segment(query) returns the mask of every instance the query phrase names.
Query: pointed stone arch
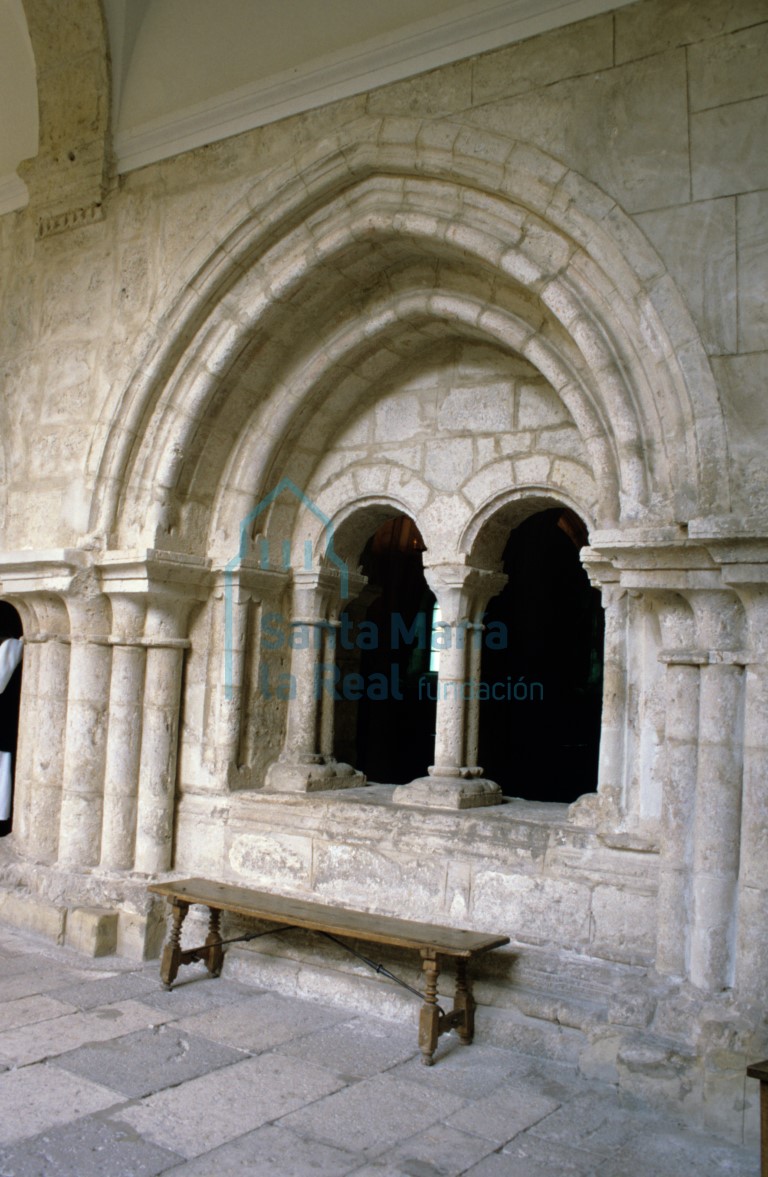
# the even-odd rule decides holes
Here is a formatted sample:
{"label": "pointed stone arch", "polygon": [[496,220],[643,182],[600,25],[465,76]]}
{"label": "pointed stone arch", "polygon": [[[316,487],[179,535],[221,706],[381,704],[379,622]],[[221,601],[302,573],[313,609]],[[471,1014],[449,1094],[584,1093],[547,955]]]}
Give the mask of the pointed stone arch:
{"label": "pointed stone arch", "polygon": [[[107,541],[189,548],[192,536],[204,536],[208,549],[231,545],[230,528],[285,470],[280,456],[321,402],[329,382],[371,379],[436,330],[455,330],[525,354],[579,410],[601,496],[600,527],[681,520],[727,507],[726,438],[714,383],[692,321],[661,261],[629,218],[604,194],[544,153],[503,137],[448,123],[366,119],[268,174],[250,197],[231,211],[212,251],[207,240],[191,253],[176,280],[183,292],[152,335],[155,340],[116,409],[104,448],[89,457],[94,488],[92,528]],[[360,309],[361,293],[376,316],[375,330]]]}

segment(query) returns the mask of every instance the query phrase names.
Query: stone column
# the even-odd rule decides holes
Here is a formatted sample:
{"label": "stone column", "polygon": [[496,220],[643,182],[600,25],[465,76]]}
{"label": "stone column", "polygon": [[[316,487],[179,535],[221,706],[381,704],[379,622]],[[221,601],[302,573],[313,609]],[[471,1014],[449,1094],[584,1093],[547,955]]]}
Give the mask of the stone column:
{"label": "stone column", "polygon": [[[126,869],[130,864],[137,873],[153,874],[169,870],[172,865],[181,690],[184,652],[189,645],[187,630],[191,610],[208,596],[210,573],[207,560],[184,553],[147,550],[138,552],[114,551],[105,553],[98,565],[102,586],[116,603],[115,624],[116,666],[114,676],[115,727],[110,740],[108,823],[102,848],[103,864],[113,869]],[[122,754],[127,756],[125,777],[119,779]],[[135,833],[133,861],[129,862],[128,847]],[[127,747],[136,724],[136,742]]]}
{"label": "stone column", "polygon": [[699,702],[699,667],[707,661],[706,655],[696,650],[693,613],[683,597],[674,592],[657,592],[652,594],[661,627],[663,648],[659,657],[665,668],[665,736],[662,772],[662,811],[661,815],[656,968],[662,974],[686,977],[689,972],[692,851],[698,756]]}
{"label": "stone column", "polygon": [[747,616],[749,662],[745,671],[743,787],[736,943],[735,984],[739,998],[765,1007],[768,1003],[768,939],[765,934],[768,923],[768,582],[760,582],[757,578],[764,574],[768,581],[768,568],[752,569],[756,583],[748,584],[739,583],[736,587]]}
{"label": "stone column", "polygon": [[440,655],[437,688],[435,764],[429,767],[427,777],[419,778],[395,791],[394,799],[397,804],[433,806],[458,809],[498,804],[502,798],[500,786],[482,777],[482,769],[477,763],[479,709],[472,699],[478,692],[480,660],[475,644],[482,633],[482,615],[489,599],[502,589],[507,579],[504,575],[463,565],[445,564],[425,568],[425,576],[438,601],[444,642]]}
{"label": "stone column", "polygon": [[71,650],[67,706],[66,732],[62,784],[62,797],[59,842],[59,862],[74,867],[90,867],[98,865],[100,859],[103,804],[103,792],[111,660],[107,600],[100,596],[66,598],[71,627]]}
{"label": "stone column", "polygon": [[22,617],[24,629],[24,645],[18,743],[15,770],[13,837],[21,852],[35,861],[54,863],[57,857],[61,804],[61,789],[70,652],[68,615],[63,600],[52,595],[40,594],[25,600],[9,598]]}
{"label": "stone column", "polygon": [[[293,615],[290,622],[291,640],[291,695],[289,700],[284,746],[280,757],[266,771],[265,789],[278,792],[302,792],[363,786],[365,776],[349,765],[337,762],[327,749],[333,747],[333,716],[334,684],[335,649],[330,637],[339,596],[339,576],[330,570],[293,572]],[[358,592],[364,583],[363,577],[350,578]]]}
{"label": "stone column", "polygon": [[693,984],[714,993],[733,984],[733,950],[741,818],[742,727],[743,719],[743,656],[738,653],[741,646],[742,609],[735,594],[721,591],[689,590],[685,593],[696,614],[698,645],[709,652],[708,664],[700,668],[698,764],[693,844],[692,900],[693,914],[691,934],[690,975]]}
{"label": "stone column", "polygon": [[145,631],[146,667],[142,723],[134,868],[137,872],[151,874],[168,871],[172,866],[178,744],[178,732],[184,650],[190,645],[185,635],[187,603],[150,597]]}
{"label": "stone column", "polygon": [[115,593],[112,599],[113,622],[109,728],[107,738],[104,793],[104,808],[101,851],[101,867],[108,870],[129,870],[133,868],[136,830],[136,813],[141,744],[142,714],[146,659],[143,635],[145,608],[145,600]]}
{"label": "stone column", "polygon": [[279,599],[287,580],[285,573],[254,567],[244,560],[235,570],[223,570],[217,574],[215,593],[218,609],[209,668],[213,704],[211,714],[214,737],[212,754],[206,760],[231,786],[244,787],[238,771],[248,767],[242,763],[243,725],[248,679],[248,660],[255,658],[252,618],[265,601],[273,603]]}

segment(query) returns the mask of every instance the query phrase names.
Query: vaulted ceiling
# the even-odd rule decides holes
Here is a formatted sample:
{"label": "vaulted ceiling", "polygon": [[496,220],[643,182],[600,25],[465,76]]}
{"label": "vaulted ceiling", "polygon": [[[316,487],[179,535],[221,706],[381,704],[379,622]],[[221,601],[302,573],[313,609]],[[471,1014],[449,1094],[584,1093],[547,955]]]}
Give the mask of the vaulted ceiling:
{"label": "vaulted ceiling", "polygon": [[[386,0],[216,0],[103,0],[112,77],[111,126],[117,169],[122,173],[263,124],[614,8],[628,0]],[[37,67],[26,16],[37,0],[0,0],[0,214],[24,206],[29,196],[16,170],[20,162],[36,155],[38,139]],[[51,43],[65,45],[65,23],[77,18],[77,7],[48,5]]]}

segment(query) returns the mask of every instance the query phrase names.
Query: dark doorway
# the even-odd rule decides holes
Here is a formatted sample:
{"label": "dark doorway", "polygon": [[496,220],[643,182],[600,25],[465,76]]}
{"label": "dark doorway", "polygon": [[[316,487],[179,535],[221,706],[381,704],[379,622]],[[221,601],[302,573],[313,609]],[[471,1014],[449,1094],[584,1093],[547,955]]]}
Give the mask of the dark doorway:
{"label": "dark doorway", "polygon": [[[22,668],[18,665],[0,698],[0,752],[7,752],[11,754],[11,773],[15,773],[16,752],[18,737]],[[7,602],[0,600],[0,642],[10,638],[22,637],[23,629],[20,616],[14,607]],[[0,820],[0,838],[8,835],[12,830],[13,814],[12,809],[8,820]]]}
{"label": "dark doorway", "polygon": [[579,558],[579,551],[588,541],[585,525],[571,510],[556,508],[532,515],[512,532],[503,556],[503,569],[510,579],[502,593],[490,602],[485,620],[502,622],[507,628],[507,649],[483,648],[483,683],[496,686],[496,695],[480,703],[480,761],[488,777],[498,782],[506,795],[541,801],[570,802],[596,788],[601,716],[604,621],[599,591],[592,588]]}
{"label": "dark doorway", "polygon": [[431,625],[435,599],[426,582],[423,570],[424,541],[412,520],[403,514],[381,525],[365,545],[360,567],[370,583],[359,601],[348,610],[347,642],[354,649],[338,651],[340,701],[336,702],[336,756],[350,761],[375,783],[403,784],[426,773],[434,754],[435,702],[429,699],[424,676],[429,672]]}

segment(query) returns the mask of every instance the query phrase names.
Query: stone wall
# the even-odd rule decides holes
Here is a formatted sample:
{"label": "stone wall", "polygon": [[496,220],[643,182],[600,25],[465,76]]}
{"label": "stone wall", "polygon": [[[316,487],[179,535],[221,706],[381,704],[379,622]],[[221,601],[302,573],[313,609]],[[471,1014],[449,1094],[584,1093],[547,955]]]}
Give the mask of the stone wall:
{"label": "stone wall", "polygon": [[[548,1048],[631,1090],[670,1099],[723,1131],[755,1130],[755,1100],[744,1096],[743,1061],[765,1052],[768,889],[764,880],[768,482],[765,454],[766,150],[765,0],[641,3],[117,177],[110,174],[105,67],[98,86],[88,62],[104,53],[100,12],[82,0],[68,36],[82,75],[58,68],[43,0],[27,4],[44,93],[41,155],[26,168],[30,208],[0,219],[0,548],[0,593],[20,609],[27,639],[14,834],[2,847],[5,883],[57,912],[96,905],[119,912],[118,947],[142,955],[156,949],[156,917],[143,889],[148,875],[198,872],[345,904],[508,933],[515,944],[491,966],[480,998],[494,1008],[494,1031],[530,1049]],[[577,511],[591,533],[583,559],[606,607],[606,673],[598,789],[569,808],[501,801],[477,762],[477,714],[462,705],[439,710],[434,774],[402,789],[367,787],[335,760],[331,717],[311,692],[312,653],[270,655],[259,640],[262,612],[272,608],[325,634],[363,584],[356,570],[365,541],[385,518],[409,513],[426,539],[426,572],[449,625],[476,624],[499,587],[500,552],[511,528],[531,512],[556,503]],[[369,1001],[353,968],[299,941],[265,945],[238,966],[284,985]],[[295,674],[298,698],[266,701],[259,693],[260,666]],[[345,594],[326,545],[329,519],[352,588]],[[478,667],[454,657],[440,671],[446,679],[472,678]]]}

